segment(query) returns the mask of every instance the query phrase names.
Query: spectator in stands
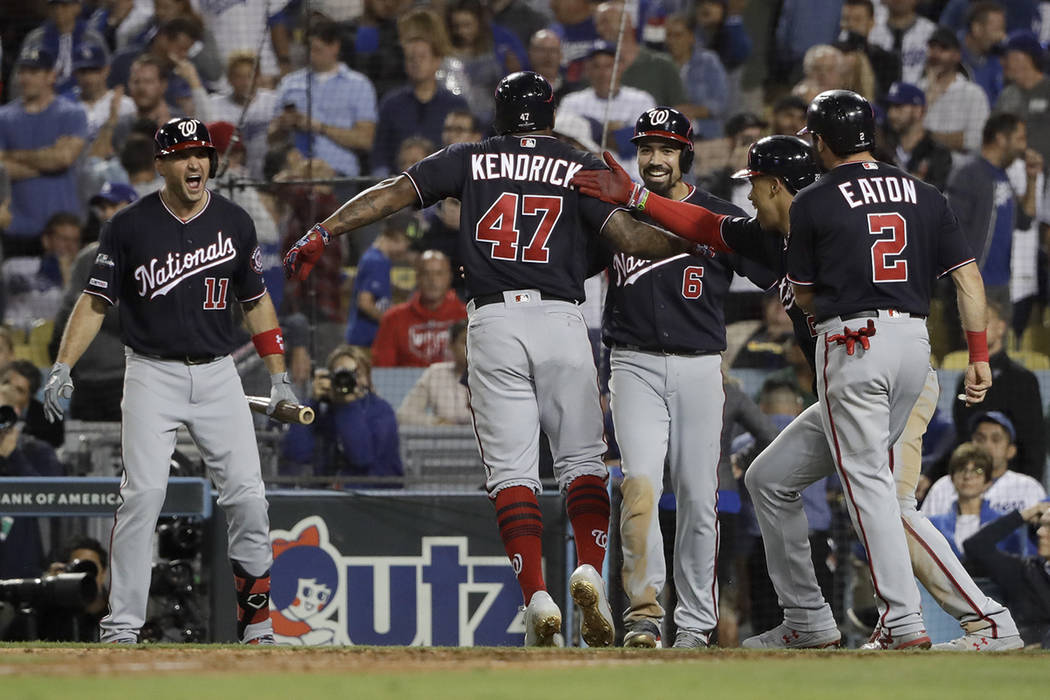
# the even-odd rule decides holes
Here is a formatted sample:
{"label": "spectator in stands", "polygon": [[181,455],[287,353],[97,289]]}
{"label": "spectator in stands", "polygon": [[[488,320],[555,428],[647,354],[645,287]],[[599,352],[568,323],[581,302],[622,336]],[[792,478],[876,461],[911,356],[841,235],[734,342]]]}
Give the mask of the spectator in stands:
{"label": "spectator in stands", "polygon": [[433,142],[423,137],[410,137],[401,142],[395,161],[395,171],[400,173],[406,170],[415,163],[423,159],[437,150]]}
{"label": "spectator in stands", "polygon": [[[372,391],[371,366],[366,349],[341,345],[328,356],[325,368],[315,374],[311,404],[316,409],[317,417],[311,426],[292,424],[285,438],[282,451],[285,462],[280,470],[284,474],[309,474],[308,468],[311,464],[313,476],[349,477],[399,477],[403,475],[395,413],[391,405]],[[339,480],[335,484],[356,487],[399,486],[398,482],[356,483]]]}
{"label": "spectator in stands", "polygon": [[[1040,24],[1041,14],[1040,5],[1045,4],[1042,0],[1001,0],[997,2],[1005,11],[1005,26],[1007,31],[1013,31],[1023,29],[1030,29]],[[948,0],[948,3],[934,3],[945,5],[939,19],[940,24],[951,27],[961,32],[966,29],[965,23],[969,16],[971,7],[980,0]]]}
{"label": "spectator in stands", "polygon": [[[106,310],[100,330],[72,371],[72,379],[80,390],[76,391],[70,401],[68,416],[74,420],[120,422],[125,362],[118,307],[112,306]],[[68,319],[90,276],[97,256],[98,245],[97,240],[88,244],[77,254],[56,316],[52,337],[48,347],[50,356],[55,357]],[[138,198],[134,188],[122,183],[106,183],[97,195],[91,199],[92,208],[97,210],[97,219],[103,223]]]}
{"label": "spectator in stands", "polygon": [[219,58],[218,65],[223,67],[233,51],[249,51],[260,52],[260,73],[267,88],[274,85],[278,76],[283,75],[291,69],[290,58],[290,34],[286,9],[298,6],[293,0],[269,0],[265,2],[236,2],[210,0],[195,3],[200,11],[203,22],[218,39]]}
{"label": "spectator in stands", "polygon": [[[964,542],[984,525],[997,519],[1001,516],[984,497],[984,493],[992,483],[992,462],[989,454],[972,443],[967,442],[960,445],[952,452],[948,470],[956,498],[949,508],[949,512],[929,517],[930,521],[945,536],[957,557],[964,562]],[[1004,551],[1021,555],[1028,554],[1028,539],[1023,530],[1016,530],[998,546]]]}
{"label": "spectator in stands", "polygon": [[788,95],[776,101],[772,109],[771,134],[778,135],[794,135],[806,125],[806,116],[809,104],[796,95]]}
{"label": "spectator in stands", "polygon": [[245,165],[248,176],[257,179],[262,177],[263,160],[267,150],[267,133],[276,108],[277,99],[275,91],[259,86],[256,74],[256,55],[250,52],[231,52],[229,56],[226,69],[226,77],[231,89],[227,92],[211,95],[209,107],[210,118],[219,121],[224,121],[239,126],[239,141],[245,150]]}
{"label": "spectator in stands", "polygon": [[99,5],[88,19],[89,26],[103,36],[110,51],[114,52],[132,43],[149,18],[153,9],[151,4],[134,0],[110,0],[98,4]]}
{"label": "spectator in stands", "polygon": [[12,219],[2,239],[5,256],[32,255],[42,252],[40,237],[50,217],[59,211],[80,212],[80,204],[76,191],[77,160],[86,142],[87,120],[83,109],[71,101],[54,94],[54,57],[44,49],[30,48],[19,55],[16,65],[16,79],[21,97],[0,107],[0,158],[12,183],[11,209]]}
{"label": "spectator in stands", "polygon": [[60,212],[51,216],[41,237],[42,256],[20,256],[7,258],[0,267],[0,275],[3,279],[5,305],[4,322],[14,327],[30,328],[34,322],[41,320],[53,320],[60,304],[63,289],[68,283],[73,262],[81,244],[81,233],[79,216],[68,212]]}
{"label": "spectator in stands", "polygon": [[675,106],[693,121],[694,131],[697,138],[716,138],[723,133],[723,120],[729,105],[728,79],[717,53],[697,45],[692,14],[672,14],[665,20],[666,44],[672,60],[678,68],[685,91],[684,102]]}
{"label": "spectator in stands", "polygon": [[471,425],[471,416],[467,389],[463,380],[466,372],[466,342],[467,322],[461,319],[448,328],[448,346],[452,359],[433,363],[422,374],[402,401],[397,410],[398,425]]}
{"label": "spectator in stands", "polygon": [[933,21],[916,13],[917,0],[884,0],[883,4],[888,11],[884,20],[876,23],[868,37],[869,42],[895,54],[901,61],[901,81],[918,84],[922,76],[926,59],[928,41],[937,26]]}
{"label": "spectator in stands", "polygon": [[1013,469],[1039,480],[1043,479],[1046,439],[1043,429],[1043,404],[1038,381],[1035,374],[1010,358],[1006,350],[1006,341],[1009,324],[1004,315],[1006,308],[1002,301],[990,300],[988,304],[988,318],[987,331],[990,365],[995,379],[982,404],[967,406],[962,402],[953,402],[953,419],[958,435],[965,435],[968,427],[975,416],[987,411],[998,411],[1010,418],[1017,431],[1017,453],[1013,459]]}
{"label": "spectator in stands", "polygon": [[700,142],[697,152],[697,162],[694,166],[694,170],[701,175],[704,188],[714,195],[732,202],[748,213],[755,214],[754,204],[749,200],[750,182],[732,179],[732,174],[746,165],[748,151],[751,145],[762,136],[767,123],[749,111],[732,115],[725,123],[725,138]]}
{"label": "spectator in stands", "polygon": [[89,212],[88,221],[81,230],[81,242],[85,247],[89,244],[97,241],[100,228],[102,224],[110,219],[118,211],[139,198],[136,192],[128,183],[106,181],[89,200]]}
{"label": "spectator in stands", "polygon": [[[291,134],[295,147],[304,154],[314,154],[326,162],[340,175],[355,176],[361,172],[357,152],[371,150],[376,133],[376,100],[374,88],[364,75],[350,69],[339,61],[340,30],[336,23],[325,21],[312,25],[309,37],[309,51],[310,69],[297,70],[283,78],[277,88],[276,109],[271,126],[271,135],[283,137]],[[312,93],[310,111],[308,115],[308,92]]]}
{"label": "spectator in stands", "polygon": [[461,96],[454,95],[437,82],[437,72],[451,45],[441,23],[434,26],[434,34],[427,36],[413,32],[411,36],[402,35],[408,85],[389,91],[379,106],[379,122],[372,154],[372,167],[375,175],[385,175],[395,166],[395,156],[403,140],[411,136],[422,136],[438,144],[441,140],[441,132],[446,115],[453,110],[470,108]]}
{"label": "spectator in stands", "polygon": [[[471,112],[464,110],[454,110],[447,115],[443,124],[441,145],[445,147],[457,143],[477,143],[483,138],[483,129],[480,122]],[[423,154],[428,156],[431,151]]]}
{"label": "spectator in stands", "polygon": [[857,46],[863,41],[863,48],[873,71],[876,83],[876,94],[881,97],[889,90],[891,85],[901,79],[901,64],[899,56],[895,53],[870,42],[870,35],[875,25],[875,13],[873,0],[843,0],[840,19],[840,33],[837,41]]}
{"label": "spectator in stands", "polygon": [[82,16],[82,0],[47,0],[48,18],[43,24],[32,31],[23,39],[22,50],[30,48],[42,48],[55,58],[55,91],[59,94],[68,94],[75,86],[73,61],[79,50],[86,44],[93,44],[105,47],[105,38],[90,26]]}
{"label": "spectator in stands", "polygon": [[97,539],[83,535],[76,535],[65,544],[45,571],[46,576],[85,571],[85,564],[94,565],[94,577],[97,588],[95,597],[81,610],[71,614],[67,611],[41,611],[41,638],[56,641],[98,642],[98,625],[107,610],[108,590],[108,552]]}
{"label": "spectator in stands", "polygon": [[0,392],[0,399],[15,410],[25,435],[44,442],[54,448],[61,447],[64,441],[64,423],[61,419],[53,423],[46,419],[42,403],[35,398],[41,384],[41,371],[28,360],[15,360],[4,370]]}
{"label": "spectator in stands", "polygon": [[406,80],[405,59],[398,33],[397,17],[405,8],[405,3],[398,0],[364,0],[362,15],[344,27],[343,41],[339,58],[352,69],[365,74],[373,84],[379,98],[383,98],[394,89],[402,86]]}
{"label": "spectator in stands", "polygon": [[[996,410],[977,414],[970,422],[970,430],[966,433],[974,445],[988,454],[992,463],[992,483],[983,494],[993,511],[1004,514],[1015,508],[1025,508],[1046,498],[1046,492],[1040,483],[1030,476],[1011,470],[1008,463],[1016,456],[1016,433],[1013,422],[1003,413]],[[950,476],[943,476],[931,486],[922,505],[922,511],[928,516],[948,513],[956,496]]]}
{"label": "spectator in stands", "polygon": [[789,366],[784,353],[786,339],[793,335],[793,325],[782,304],[777,293],[771,292],[764,296],[762,305],[763,315],[763,323],[746,341],[736,357],[733,367],[739,369],[781,369]]}
{"label": "spectator in stands", "polygon": [[832,45],[843,54],[843,81],[842,86],[864,96],[871,102],[877,102],[883,94],[878,91],[878,83],[866,51],[866,43],[856,36],[848,36],[845,40],[839,39]]}
{"label": "spectator in stands", "polygon": [[892,152],[897,163],[908,172],[942,191],[946,188],[952,164],[951,152],[937,141],[925,126],[926,106],[925,95],[921,88],[907,83],[895,82],[890,88],[885,99],[886,105],[886,131]]}
{"label": "spectator in stands", "polygon": [[489,0],[488,5],[495,23],[515,33],[522,46],[528,45],[532,37],[551,23],[545,11],[549,3],[538,4],[522,0]]}
{"label": "spectator in stands", "polygon": [[1029,136],[1029,145],[1043,156],[1044,162],[1050,162],[1050,110],[1046,109],[1050,97],[1050,81],[1044,73],[1045,52],[1035,35],[1026,31],[1011,33],[1005,45],[1004,74],[1009,84],[1004,88],[995,106],[995,110],[1008,112],[1018,115],[1026,126]]}
{"label": "spectator in stands", "polygon": [[[25,433],[22,423],[0,426],[0,477],[50,477],[63,475],[63,469],[53,448],[49,445]],[[0,540],[0,578],[4,579],[25,577],[32,578],[38,577],[45,563],[39,524],[36,518],[0,516],[0,527],[5,534]],[[0,404],[12,405],[10,400],[3,396],[8,385],[2,385],[0,389]]]}
{"label": "spectator in stands", "polygon": [[471,111],[487,124],[493,116],[494,106],[493,96],[497,84],[504,75],[521,70],[528,62],[524,46],[515,35],[504,28],[493,24],[487,7],[479,0],[453,0],[446,9],[448,31],[453,49],[451,53],[462,61],[469,86],[466,96]]}
{"label": "spectator in stands", "polygon": [[10,327],[0,325],[0,372],[6,371],[7,368],[14,359],[14,341]]}
{"label": "spectator in stands", "polygon": [[[798,79],[804,54],[813,46],[830,43],[836,36],[840,15],[841,0],[815,3],[804,0],[783,0],[776,15],[773,35],[775,50],[769,52],[771,83],[782,85]],[[742,18],[736,17],[738,25]]]}
{"label": "spectator in stands", "polygon": [[[189,20],[200,27],[200,35],[191,46],[189,57],[202,80],[207,83],[214,83],[222,78],[224,63],[211,26],[197,13],[189,0],[153,0],[152,4],[154,13],[133,43],[144,45],[149,44],[149,39],[171,20],[180,19]],[[233,38],[223,36],[224,43]],[[244,27],[238,27],[240,34],[244,31]]]}
{"label": "spectator in stands", "polygon": [[104,158],[114,152],[121,153],[137,122],[147,120],[155,125],[154,130],[172,118],[183,114],[180,110],[174,109],[164,100],[169,81],[166,62],[151,55],[145,54],[135,59],[130,66],[127,92],[135,105],[135,114],[118,116],[112,130],[111,151],[107,150],[101,139],[96,139],[96,145],[92,150],[92,154]]}
{"label": "spectator in stands", "polygon": [[591,120],[600,134],[603,121],[608,116],[608,142],[601,146],[615,153],[630,173],[637,169],[634,145],[629,141],[634,132],[634,123],[640,114],[658,105],[648,92],[621,84],[620,76],[616,76],[614,85],[613,65],[616,45],[606,42],[598,42],[586,57],[586,76],[591,86],[566,95],[562,101],[560,110],[567,113],[580,115]]}
{"label": "spectator in stands", "polygon": [[[649,93],[658,105],[678,107],[686,102],[683,80],[676,65],[667,54],[639,45],[633,19],[628,11],[625,21],[620,47],[621,85],[636,88]],[[615,47],[620,32],[621,18],[625,4],[620,0],[609,0],[598,5],[595,10],[595,26],[602,40]]]}
{"label": "spectator in stands", "polygon": [[1000,56],[1000,46],[1006,36],[1005,12],[1002,6],[993,0],[977,0],[970,3],[966,13],[965,28],[961,50],[962,65],[972,77],[973,81],[985,91],[989,104],[995,104],[1004,87],[1003,65]]}
{"label": "spectator in stands", "polygon": [[[1003,603],[1008,606],[1018,626],[1022,638],[1028,645],[1040,645],[1044,649],[1050,649],[1050,503],[1042,502],[1023,509],[1019,508],[985,526],[963,544],[968,561],[981,568],[1003,593]],[[1026,525],[1037,528],[1037,555],[1023,558],[1004,553],[996,546],[999,541],[1018,528]]]}
{"label": "spectator in stands", "polygon": [[124,94],[124,85],[118,85],[112,88],[107,87],[107,79],[109,71],[109,55],[103,45],[90,43],[82,43],[75,52],[73,58],[73,72],[76,82],[76,88],[72,93],[87,114],[88,128],[87,138],[89,143],[93,143],[99,135],[104,125],[108,123],[114,125],[119,117],[134,114],[136,107],[132,99]]}
{"label": "spectator in stands", "polygon": [[[1019,117],[1009,113],[997,113],[990,116],[983,128],[980,155],[953,172],[945,193],[978,262],[988,298],[1000,301],[1005,307],[1002,313],[1007,320],[1011,319],[1009,284],[1011,272],[1011,254],[1013,231],[1027,229],[1036,213],[1036,176],[1042,168],[1042,159],[1027,146],[1027,131],[1024,123]],[[1020,199],[1015,194],[1005,170],[1016,160],[1023,157],[1026,162],[1026,171],[1030,172],[1027,190]]]}
{"label": "spectator in stands", "polygon": [[952,31],[943,27],[938,29],[930,36],[924,75],[917,85],[924,90],[927,107],[925,125],[937,140],[952,150],[957,157],[978,152],[981,144],[981,131],[990,113],[986,94],[961,71],[961,46],[958,39]]}
{"label": "spectator in stands", "polygon": [[806,53],[803,62],[803,79],[793,87],[792,94],[797,95],[808,103],[817,95],[827,90],[844,88],[846,84],[846,64],[844,54],[838,49],[828,44],[822,44],[811,47]]}
{"label": "spectator in stands", "polygon": [[561,40],[563,66],[565,70],[565,79],[570,83],[576,83],[583,79],[584,60],[599,39],[595,23],[592,0],[550,0],[550,6],[555,22],[550,28]]}
{"label": "spectator in stands", "polygon": [[555,108],[557,109],[563,96],[579,88],[577,84],[571,83],[566,79],[562,66],[562,42],[558,35],[553,30],[545,28],[534,33],[529,41],[528,48],[528,57],[531,70],[540,74],[550,83],[554,91]]}
{"label": "spectator in stands", "polygon": [[[697,34],[701,45],[716,52],[719,56],[727,72],[733,74],[746,61],[752,50],[752,42],[739,14],[730,14],[730,3],[726,0],[699,0],[696,5]],[[815,7],[807,5],[812,19]]]}
{"label": "spectator in stands", "polygon": [[767,376],[768,380],[780,382],[786,385],[790,385],[795,393],[802,398],[803,404],[802,409],[806,408],[817,401],[817,397],[815,393],[816,379],[813,368],[798,343],[795,335],[791,334],[784,342],[782,351],[786,365],[783,369],[771,372]]}
{"label": "spectator in stands", "polygon": [[390,307],[393,293],[390,275],[392,263],[403,257],[409,249],[410,239],[407,231],[409,214],[402,213],[385,219],[383,231],[360,259],[354,281],[346,330],[346,342],[352,346],[370,348],[374,342],[381,320]]}
{"label": "spectator in stands", "polygon": [[197,70],[189,58],[190,50],[202,36],[204,26],[188,17],[178,17],[165,23],[151,35],[145,46],[135,44],[117,53],[112,59],[108,81],[109,86],[126,85],[131,88],[132,71],[134,63],[144,56],[149,56],[156,60],[159,71],[165,80],[164,99],[171,108],[182,114],[191,114],[207,119],[206,113],[202,111],[207,108],[208,96]]}
{"label": "spectator in stands", "polygon": [[452,289],[452,269],[448,258],[439,251],[431,250],[423,253],[417,264],[417,290],[407,302],[393,306],[383,316],[372,346],[373,366],[380,367],[408,366],[425,367],[447,359],[448,329],[455,322],[466,318],[466,307]]}
{"label": "spectator in stands", "polygon": [[158,174],[154,165],[155,146],[152,138],[141,134],[132,134],[126,140],[120,153],[120,163],[127,175],[128,180],[138,196],[142,197],[159,190],[164,182],[163,178]]}

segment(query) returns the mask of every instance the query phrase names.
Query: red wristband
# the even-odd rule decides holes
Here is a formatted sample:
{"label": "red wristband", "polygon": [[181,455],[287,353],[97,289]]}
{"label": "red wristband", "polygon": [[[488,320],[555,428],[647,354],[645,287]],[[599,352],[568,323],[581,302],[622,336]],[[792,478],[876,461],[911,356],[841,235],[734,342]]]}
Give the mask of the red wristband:
{"label": "red wristband", "polygon": [[252,337],[252,341],[260,357],[276,354],[284,354],[284,340],[283,335],[279,326],[274,328],[257,334]]}
{"label": "red wristband", "polygon": [[969,351],[969,363],[982,362],[989,362],[989,354],[987,344],[986,331],[980,331],[976,332],[966,331],[966,339]]}

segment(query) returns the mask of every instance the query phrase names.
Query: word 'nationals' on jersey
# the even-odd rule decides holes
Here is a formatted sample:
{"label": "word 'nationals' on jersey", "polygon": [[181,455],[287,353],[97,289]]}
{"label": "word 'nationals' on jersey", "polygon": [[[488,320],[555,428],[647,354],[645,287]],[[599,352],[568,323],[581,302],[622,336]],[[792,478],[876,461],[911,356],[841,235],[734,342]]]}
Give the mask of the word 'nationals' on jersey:
{"label": "word 'nationals' on jersey", "polygon": [[[815,297],[813,312],[818,322],[827,318],[873,309],[892,309],[920,316],[927,316],[933,276],[942,276],[974,260],[963,236],[958,235],[958,224],[943,195],[933,187],[911,177],[894,167],[879,162],[846,162],[832,169],[819,182],[824,186],[807,188],[798,193],[790,210],[790,232],[787,266],[788,279],[795,284],[814,287]],[[861,276],[849,273],[850,266],[838,265],[835,261],[869,260],[869,274]],[[846,231],[865,231],[868,236],[844,235]]]}
{"label": "word 'nationals' on jersey", "polygon": [[[461,197],[461,221],[477,223],[472,227],[461,226],[459,240],[469,294],[473,297],[512,289],[537,288],[550,295],[572,300],[583,300],[588,261],[588,244],[618,207],[589,198],[576,196],[568,184],[578,170],[604,167],[598,158],[579,151],[552,137],[538,134],[527,136],[501,135],[476,143],[454,144],[413,165],[405,173],[413,184],[424,208],[446,197]],[[524,271],[518,262],[531,263]]]}

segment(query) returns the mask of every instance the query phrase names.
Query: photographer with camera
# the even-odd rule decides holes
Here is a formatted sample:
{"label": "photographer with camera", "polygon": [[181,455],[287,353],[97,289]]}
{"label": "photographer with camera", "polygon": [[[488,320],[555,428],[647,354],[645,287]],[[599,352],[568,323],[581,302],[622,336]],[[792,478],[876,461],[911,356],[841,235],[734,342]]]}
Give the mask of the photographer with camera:
{"label": "photographer with camera", "polygon": [[402,484],[391,478],[403,475],[396,418],[392,406],[372,391],[371,363],[366,350],[357,346],[343,345],[334,350],[327,359],[326,368],[315,370],[311,406],[315,408],[317,417],[312,425],[292,424],[283,444],[284,463],[281,468],[282,475],[306,475],[340,477],[388,477],[378,483],[371,481],[351,483],[337,482],[338,486],[364,488],[396,488]]}
{"label": "photographer with camera", "polygon": [[55,610],[41,610],[39,631],[41,639],[63,641],[98,642],[98,625],[106,611],[108,592],[108,554],[100,542],[92,537],[77,535],[68,541],[57,554],[44,575],[48,576],[83,573],[96,581],[95,595],[84,605],[82,610],[74,612]]}

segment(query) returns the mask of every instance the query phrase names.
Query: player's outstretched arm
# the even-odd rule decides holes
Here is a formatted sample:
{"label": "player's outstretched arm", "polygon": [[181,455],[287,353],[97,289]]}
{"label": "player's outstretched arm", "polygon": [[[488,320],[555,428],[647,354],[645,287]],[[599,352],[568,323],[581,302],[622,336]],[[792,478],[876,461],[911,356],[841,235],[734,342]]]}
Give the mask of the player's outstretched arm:
{"label": "player's outstretched arm", "polygon": [[616,248],[632,256],[649,259],[660,259],[687,252],[694,252],[697,247],[695,243],[673,235],[660,229],[636,220],[625,211],[620,210],[614,212],[604,226],[602,232]]}
{"label": "player's outstretched arm", "polygon": [[343,234],[374,222],[417,202],[418,196],[414,187],[406,175],[388,178],[355,196],[324,221],[314,226],[289,249],[284,258],[285,274],[289,277],[296,276],[302,280],[308,276],[313,266],[320,258],[331,237]]}
{"label": "player's outstretched arm", "polygon": [[54,422],[62,418],[63,410],[60,402],[61,398],[70,398],[73,391],[73,384],[70,375],[71,369],[82,355],[100,330],[105,315],[107,304],[102,298],[82,292],[70,316],[63,334],[55,362],[49,373],[45,384],[43,400],[45,415],[49,422]]}
{"label": "player's outstretched arm", "polygon": [[720,227],[726,216],[717,214],[699,206],[662,197],[631,181],[629,176],[607,150],[602,154],[610,170],[581,170],[572,178],[572,185],[578,188],[582,194],[607,202],[621,205],[646,214],[657,223],[678,236],[708,246],[717,251],[731,252],[722,237]]}
{"label": "player's outstretched arm", "polygon": [[964,374],[965,400],[968,406],[981,402],[992,383],[986,336],[987,316],[985,292],[982,278],[976,262],[971,262],[952,271],[952,278],[955,285],[962,326],[965,332],[969,351],[969,363]]}

